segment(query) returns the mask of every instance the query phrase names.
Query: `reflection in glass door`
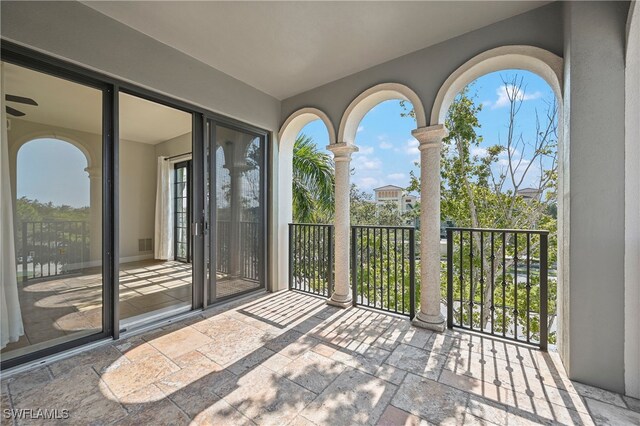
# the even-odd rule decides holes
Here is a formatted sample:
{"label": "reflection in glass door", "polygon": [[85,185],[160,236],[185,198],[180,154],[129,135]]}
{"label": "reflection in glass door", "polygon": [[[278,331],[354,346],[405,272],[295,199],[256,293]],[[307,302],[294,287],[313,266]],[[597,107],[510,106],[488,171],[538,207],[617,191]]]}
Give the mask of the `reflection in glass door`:
{"label": "reflection in glass door", "polygon": [[175,249],[174,247],[175,260],[185,263],[191,263],[191,226],[190,215],[191,193],[191,160],[176,163],[174,167],[175,214],[174,221]]}
{"label": "reflection in glass door", "polygon": [[215,228],[211,234],[211,270],[215,265],[215,273],[210,273],[209,303],[232,296],[265,287],[265,243],[266,239],[265,224],[265,140],[264,136],[222,125],[216,124],[211,126],[211,152],[213,156],[211,175],[212,181],[213,195],[210,200],[211,223],[215,223]]}
{"label": "reflection in glass door", "polygon": [[4,364],[7,360],[28,359],[33,353],[54,353],[56,348],[69,347],[81,339],[87,340],[102,332],[105,310],[102,260],[103,204],[103,90],[9,63],[3,62],[1,66],[4,92],[1,100],[2,118],[11,128],[2,136],[2,165],[9,164],[3,171],[3,191],[11,192],[12,214],[3,214],[3,238],[1,250],[7,262],[15,262],[16,274],[3,281],[3,321],[0,357]]}

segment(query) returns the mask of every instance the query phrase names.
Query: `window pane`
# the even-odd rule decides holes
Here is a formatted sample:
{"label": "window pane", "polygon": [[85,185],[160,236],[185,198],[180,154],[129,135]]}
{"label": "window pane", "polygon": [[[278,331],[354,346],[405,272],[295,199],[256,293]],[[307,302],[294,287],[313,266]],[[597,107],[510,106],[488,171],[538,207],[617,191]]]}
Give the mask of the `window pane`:
{"label": "window pane", "polygon": [[[8,133],[9,171],[15,214],[13,218],[17,283],[3,283],[8,301],[15,309],[7,313],[10,327],[22,323],[25,333],[15,333],[11,342],[1,350],[2,359],[7,359],[102,331],[103,280],[102,275],[102,91],[8,63],[2,63],[7,94],[27,98],[32,101],[9,100],[2,106],[10,111],[7,115],[11,129]],[[36,138],[29,138],[34,134],[41,135]]]}

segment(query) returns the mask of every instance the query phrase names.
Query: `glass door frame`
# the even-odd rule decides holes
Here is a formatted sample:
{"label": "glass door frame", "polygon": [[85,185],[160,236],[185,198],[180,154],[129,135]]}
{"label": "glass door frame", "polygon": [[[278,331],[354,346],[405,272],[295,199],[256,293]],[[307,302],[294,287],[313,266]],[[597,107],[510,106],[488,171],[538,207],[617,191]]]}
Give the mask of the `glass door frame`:
{"label": "glass door frame", "polygon": [[[206,119],[205,144],[207,163],[207,172],[205,177],[208,181],[210,195],[207,203],[204,217],[207,236],[206,263],[208,270],[208,278],[205,283],[204,304],[205,308],[237,297],[267,289],[270,271],[268,250],[270,238],[269,226],[270,220],[269,214],[270,196],[268,191],[271,173],[271,152],[270,133],[262,129],[234,120],[208,115]],[[260,245],[261,253],[260,265],[261,279],[261,284],[259,288],[246,290],[221,298],[215,297],[217,253],[216,247],[217,233],[216,174],[217,159],[215,146],[216,136],[216,125],[247,134],[260,139],[263,148],[262,161],[264,171],[261,175],[261,197],[260,202],[263,221],[263,237]]]}

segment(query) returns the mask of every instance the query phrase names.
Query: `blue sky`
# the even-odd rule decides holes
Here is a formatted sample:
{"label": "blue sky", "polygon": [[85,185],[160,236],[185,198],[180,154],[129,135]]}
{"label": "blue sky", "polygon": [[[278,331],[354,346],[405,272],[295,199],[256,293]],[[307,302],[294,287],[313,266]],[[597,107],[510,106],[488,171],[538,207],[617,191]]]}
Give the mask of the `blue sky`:
{"label": "blue sky", "polygon": [[87,161],[83,153],[77,148],[66,142],[54,139],[37,139],[22,146],[18,152],[17,165],[17,198],[24,196],[30,199],[36,199],[43,203],[51,202],[55,205],[69,205],[73,207],[80,207],[89,206],[90,200],[90,185],[88,174],[84,170],[87,166]]}
{"label": "blue sky", "polygon": [[[414,170],[418,175],[419,169],[413,164],[419,160],[418,142],[410,135],[416,124],[412,118],[399,116],[402,110],[398,101],[393,100],[381,103],[368,112],[360,123],[355,142],[361,150],[353,156],[351,165],[354,170],[351,181],[363,190],[370,191],[374,188],[389,184],[405,187],[409,184],[409,171]],[[523,103],[519,115],[517,132],[521,132],[525,140],[531,141],[536,132],[535,123],[535,111],[544,116],[547,108],[547,102],[552,102],[554,98],[553,91],[544,80],[531,72],[517,70],[508,70],[489,74],[480,78],[473,84],[471,93],[477,93],[476,101],[483,104],[483,108],[478,117],[481,125],[477,132],[484,137],[484,141],[479,148],[474,150],[475,154],[482,155],[486,147],[500,143],[504,145],[509,110],[503,79],[509,80],[516,74],[523,78],[524,88]],[[322,122],[318,120],[306,125],[301,132],[311,136],[319,147],[324,148],[329,143],[326,129]],[[535,181],[539,175],[539,167],[532,166],[527,175],[524,186]],[[524,151],[515,155],[523,154],[522,171],[532,153]],[[505,159],[500,159],[503,165]]]}

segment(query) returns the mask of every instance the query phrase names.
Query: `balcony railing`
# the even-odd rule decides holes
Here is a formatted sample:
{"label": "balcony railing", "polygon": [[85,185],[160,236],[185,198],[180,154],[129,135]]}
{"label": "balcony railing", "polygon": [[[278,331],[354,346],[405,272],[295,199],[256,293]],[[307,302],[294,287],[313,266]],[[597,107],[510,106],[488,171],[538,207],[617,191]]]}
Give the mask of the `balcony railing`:
{"label": "balcony railing", "polygon": [[[216,272],[223,274],[238,274],[242,279],[254,281],[259,281],[261,268],[260,261],[260,224],[256,222],[242,221],[236,222],[237,226],[236,230],[239,234],[234,234],[234,223],[230,221],[225,221],[219,220],[216,224]],[[232,271],[232,260],[235,255],[238,260],[238,271]],[[235,253],[232,253],[232,247],[235,247]]]}
{"label": "balcony railing", "polygon": [[87,222],[81,221],[30,221],[21,223],[19,236],[17,240],[17,269],[18,277],[25,281],[32,279],[50,277],[79,272],[84,268],[89,258],[89,235]]}
{"label": "balcony railing", "polygon": [[543,350],[547,349],[548,331],[548,231],[463,228],[447,228],[447,319],[449,328],[461,328],[539,346]]}
{"label": "balcony railing", "polygon": [[351,247],[351,276],[354,305],[360,305],[408,316],[413,319],[415,311],[415,229],[411,227],[379,226],[352,226]]}
{"label": "balcony railing", "polygon": [[296,290],[327,297],[331,294],[333,287],[333,225],[319,224],[289,224],[289,287]]}
{"label": "balcony railing", "polygon": [[[351,245],[351,281],[354,305],[359,305],[413,317],[415,309],[415,229],[410,227],[376,226],[352,226]],[[333,285],[333,226],[321,224],[289,224],[289,288],[326,297],[330,296]]]}

